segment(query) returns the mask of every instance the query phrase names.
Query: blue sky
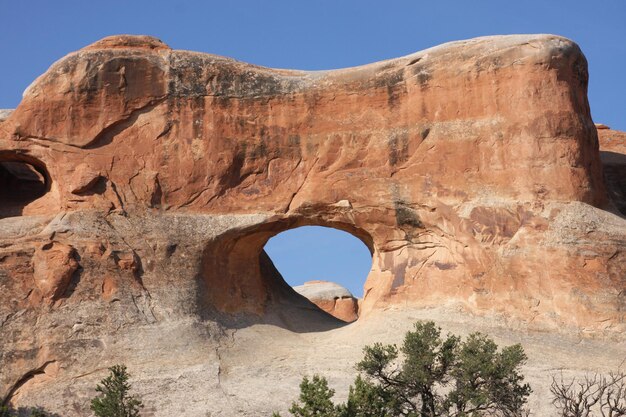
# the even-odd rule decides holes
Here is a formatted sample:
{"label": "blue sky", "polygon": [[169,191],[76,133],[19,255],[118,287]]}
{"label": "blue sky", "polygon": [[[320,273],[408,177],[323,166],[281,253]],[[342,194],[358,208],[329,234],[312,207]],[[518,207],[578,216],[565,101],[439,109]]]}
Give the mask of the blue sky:
{"label": "blue sky", "polygon": [[274,237],[266,244],[265,249],[282,275],[292,285],[298,285],[311,280],[326,280],[342,284],[351,291],[353,295],[361,297],[363,292],[363,285],[372,264],[372,258],[368,248],[357,238],[346,232],[331,228],[315,226],[306,226],[286,231]]}
{"label": "blue sky", "polygon": [[13,108],[18,104],[23,90],[53,62],[68,53],[105,36],[120,33],[149,34],[160,38],[174,48],[210,52],[265,66],[304,69],[327,69],[352,66],[403,55],[448,41],[487,35],[519,33],[553,33],[569,37],[580,44],[590,63],[590,100],[595,120],[626,131],[626,122],[623,116],[626,92],[626,0],[588,1],[577,0],[567,1],[543,0],[508,1],[498,0],[379,1],[361,0],[255,1],[125,0],[88,1],[82,0],[0,0],[0,48],[3,58],[0,68],[0,108]]}
{"label": "blue sky", "polygon": [[[521,1],[488,0],[388,1],[354,0],[263,1],[117,0],[96,1],[80,0],[0,0],[0,49],[3,58],[0,67],[0,108],[15,108],[19,102],[23,90],[52,63],[66,54],[108,35],[123,33],[154,35],[174,48],[210,52],[269,67],[308,69],[329,69],[353,66],[404,55],[448,41],[487,35],[521,33],[551,33],[565,36],[577,41],[588,58],[590,69],[590,101],[594,120],[626,131],[624,112],[626,96],[626,0],[584,1],[529,0]],[[344,255],[340,262],[325,262],[327,252],[320,251],[323,259],[307,264],[306,270],[316,277],[323,277],[330,264],[340,271],[363,263],[359,256]],[[274,260],[280,266],[293,256],[279,249]],[[287,239],[286,247],[301,248],[303,236]],[[350,278],[349,287],[362,286],[362,278]],[[326,246],[337,247],[334,234]]]}

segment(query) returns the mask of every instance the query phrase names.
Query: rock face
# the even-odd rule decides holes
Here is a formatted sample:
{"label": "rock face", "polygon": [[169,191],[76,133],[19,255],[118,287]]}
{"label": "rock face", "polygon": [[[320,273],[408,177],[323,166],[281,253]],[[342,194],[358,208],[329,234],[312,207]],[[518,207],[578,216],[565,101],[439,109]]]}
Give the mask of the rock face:
{"label": "rock face", "polygon": [[[610,198],[604,183],[596,128],[591,120],[587,94],[587,62],[576,44],[557,35],[522,35],[484,38],[450,43],[397,59],[345,70],[310,72],[267,69],[212,55],[173,50],[154,37],[110,36],[60,60],[28,88],[20,105],[0,123],[0,398],[22,405],[46,405],[66,416],[85,414],[95,385],[110,364],[128,363],[142,393],[172,392],[167,401],[154,397],[154,415],[260,415],[288,402],[290,389],[254,397],[247,366],[259,361],[258,376],[267,388],[284,379],[281,353],[259,352],[258,338],[280,345],[267,323],[302,335],[337,328],[342,325],[296,294],[280,276],[262,248],[272,235],[303,225],[330,226],[352,233],[371,249],[373,260],[358,320],[346,344],[370,334],[368,328],[394,311],[450,311],[447,316],[513,328],[620,338],[624,329],[626,252],[626,222],[614,208],[624,206],[621,167],[622,148],[603,151]],[[304,354],[319,339],[281,335],[292,344],[274,351],[303,357],[302,368],[289,368],[294,378],[324,364]],[[345,350],[345,363],[353,363],[361,349]],[[386,329],[404,330],[391,322]]]}
{"label": "rock face", "polygon": [[12,112],[14,110],[10,109],[0,109],[0,122],[1,122],[7,119]]}
{"label": "rock face", "polygon": [[608,193],[615,207],[622,215],[626,215],[626,132],[615,131],[603,125],[599,125],[598,131],[600,142],[600,156],[603,167],[603,171]]}
{"label": "rock face", "polygon": [[358,300],[344,287],[338,284],[327,281],[316,280],[306,282],[302,285],[292,287],[296,292],[311,301],[322,310],[343,321],[349,323],[355,321],[358,317]]}
{"label": "rock face", "polygon": [[41,248],[37,248],[32,258],[33,272],[33,276],[36,288],[35,294],[40,296],[43,300],[51,302],[58,299],[66,294],[73,274],[78,269],[78,264],[74,257],[74,249],[70,246],[54,242],[45,244]]}

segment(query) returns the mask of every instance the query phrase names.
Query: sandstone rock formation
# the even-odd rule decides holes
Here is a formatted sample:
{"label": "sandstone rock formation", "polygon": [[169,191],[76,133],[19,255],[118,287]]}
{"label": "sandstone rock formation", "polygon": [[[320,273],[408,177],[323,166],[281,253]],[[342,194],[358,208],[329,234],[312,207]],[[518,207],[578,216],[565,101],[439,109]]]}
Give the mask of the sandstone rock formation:
{"label": "sandstone rock formation", "polygon": [[12,111],[11,109],[0,109],[0,122],[1,122],[7,119]]}
{"label": "sandstone rock formation", "polygon": [[358,300],[344,287],[338,284],[328,281],[316,280],[306,282],[302,285],[292,287],[296,292],[309,300],[324,311],[345,322],[354,322],[358,317]]}
{"label": "sandstone rock formation", "polygon": [[[127,363],[156,415],[261,415],[289,401],[302,373],[319,370],[342,357],[346,373],[360,353],[360,341],[401,335],[407,323],[383,320],[403,312],[405,318],[429,316],[532,331],[583,334],[620,340],[624,325],[626,222],[613,208],[624,206],[621,177],[607,175],[610,201],[603,180],[597,132],[590,115],[586,93],[588,77],[585,57],[574,42],[549,34],[482,38],[450,43],[401,58],[345,70],[309,72],[263,68],[212,55],[176,50],[151,37],[117,36],[104,39],[58,61],[26,90],[21,103],[0,124],[0,398],[22,405],[40,404],[69,416],[85,414],[94,385],[110,364]],[[360,238],[372,251],[373,265],[365,286],[360,318],[348,331],[286,285],[262,248],[272,235],[303,224],[340,228]],[[314,346],[327,338],[314,336],[331,328],[336,336],[331,352]],[[625,154],[611,143],[606,167]],[[169,391],[167,400],[152,394]],[[555,346],[537,348],[543,355]]]}
{"label": "sandstone rock formation", "polygon": [[598,125],[598,131],[600,142],[600,156],[602,163],[604,176],[608,192],[612,202],[622,215],[626,215],[626,132],[615,131],[604,125]]}

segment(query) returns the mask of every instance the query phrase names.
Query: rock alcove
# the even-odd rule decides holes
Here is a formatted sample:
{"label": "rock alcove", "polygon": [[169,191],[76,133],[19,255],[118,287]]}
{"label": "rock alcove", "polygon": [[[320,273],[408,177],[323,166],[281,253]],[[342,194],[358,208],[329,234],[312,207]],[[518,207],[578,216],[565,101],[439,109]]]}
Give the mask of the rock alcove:
{"label": "rock alcove", "polygon": [[42,197],[50,190],[50,177],[43,163],[40,161],[30,157],[16,153],[0,151],[0,218],[18,216],[22,215],[25,207]]}

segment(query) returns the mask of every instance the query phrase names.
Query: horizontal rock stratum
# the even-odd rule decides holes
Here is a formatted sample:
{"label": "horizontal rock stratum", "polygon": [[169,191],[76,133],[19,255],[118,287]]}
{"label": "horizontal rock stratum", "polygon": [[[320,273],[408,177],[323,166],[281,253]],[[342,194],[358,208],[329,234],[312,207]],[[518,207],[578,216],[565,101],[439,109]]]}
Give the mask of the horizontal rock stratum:
{"label": "horizontal rock stratum", "polygon": [[[114,35],[58,60],[26,90],[19,107],[0,116],[0,397],[19,405],[43,405],[68,417],[87,412],[94,385],[110,364],[127,363],[157,415],[259,415],[287,405],[297,388],[296,376],[325,367],[324,351],[344,364],[357,361],[361,346],[375,334],[388,338],[401,337],[400,324],[382,325],[391,315],[461,318],[475,326],[490,325],[546,334],[587,334],[597,338],[620,338],[624,329],[626,222],[618,210],[626,208],[619,176],[604,182],[597,132],[587,102],[588,63],[576,43],[554,35],[519,35],[481,38],[449,43],[401,58],[343,70],[309,72],[264,68],[213,55],[173,50],[154,37]],[[357,322],[345,328],[287,286],[262,248],[272,235],[302,225],[324,225],[351,232],[369,247],[373,260]],[[624,150],[611,148],[612,172],[623,169]],[[321,331],[335,332],[335,342],[356,348],[323,345]],[[170,392],[168,399],[153,393]]]}

